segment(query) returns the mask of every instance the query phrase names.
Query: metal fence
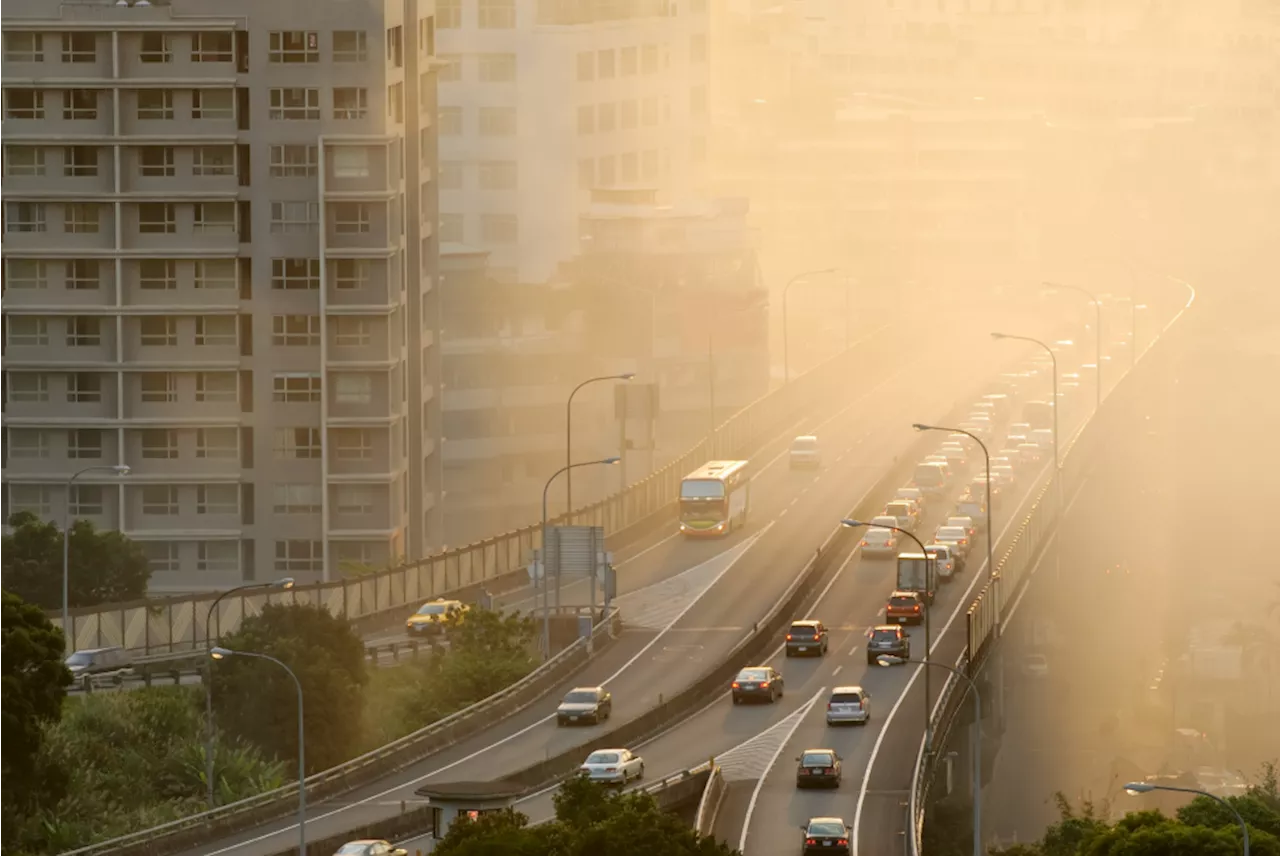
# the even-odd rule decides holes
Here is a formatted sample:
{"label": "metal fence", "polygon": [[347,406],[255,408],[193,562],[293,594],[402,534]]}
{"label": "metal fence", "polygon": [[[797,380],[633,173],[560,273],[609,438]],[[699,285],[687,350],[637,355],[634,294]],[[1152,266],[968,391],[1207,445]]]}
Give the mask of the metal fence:
{"label": "metal fence", "polygon": [[[161,598],[72,610],[70,639],[77,649],[114,646],[145,653],[175,653],[203,647],[205,637],[234,632],[243,618],[258,614],[267,603],[319,604],[345,620],[364,619],[523,571],[540,542],[541,524],[532,524],[499,536],[436,554],[407,565],[364,576],[300,586],[285,591],[253,590],[224,597],[207,628],[205,618],[217,592]],[[603,525],[607,536],[626,537],[627,531],[648,521],[675,503],[682,477],[714,456],[747,455],[775,438],[778,430],[791,424],[799,414],[834,409],[841,399],[832,393],[851,369],[866,362],[866,350],[876,342],[892,345],[888,324],[874,329],[853,346],[733,414],[707,438],[675,460],[619,493],[551,521],[556,525]],[[61,614],[49,612],[50,620],[61,626]]]}

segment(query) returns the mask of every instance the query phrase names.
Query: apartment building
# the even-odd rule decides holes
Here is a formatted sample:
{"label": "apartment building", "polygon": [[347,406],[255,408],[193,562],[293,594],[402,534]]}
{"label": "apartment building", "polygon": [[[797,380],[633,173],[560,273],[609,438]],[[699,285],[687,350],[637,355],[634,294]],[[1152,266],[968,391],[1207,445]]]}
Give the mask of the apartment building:
{"label": "apartment building", "polygon": [[152,589],[160,593],[213,589],[289,575],[303,582],[337,578],[345,564],[376,565],[426,552],[439,536],[438,363],[434,21],[431,0],[348,3],[301,0],[9,0],[3,10],[4,497],[6,514],[25,509],[60,522],[66,513],[124,533],[143,544],[153,563]]}
{"label": "apartment building", "polygon": [[679,199],[702,189],[708,142],[708,12],[706,0],[621,0],[617,2],[579,2],[575,0],[436,0],[440,56],[440,239],[487,250],[491,273],[500,280],[546,284],[577,250],[579,215],[593,188],[640,186],[660,188],[668,198]]}

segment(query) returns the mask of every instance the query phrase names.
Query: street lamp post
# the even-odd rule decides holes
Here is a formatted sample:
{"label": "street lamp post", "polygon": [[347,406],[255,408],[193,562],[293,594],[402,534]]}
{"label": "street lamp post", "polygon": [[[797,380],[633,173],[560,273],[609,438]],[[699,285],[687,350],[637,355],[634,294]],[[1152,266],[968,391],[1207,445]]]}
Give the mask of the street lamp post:
{"label": "street lamp post", "polygon": [[1193,794],[1208,797],[1218,802],[1228,809],[1234,816],[1241,830],[1242,836],[1243,856],[1249,856],[1250,850],[1250,841],[1248,827],[1243,818],[1235,808],[1223,798],[1209,792],[1192,788],[1153,784],[1146,782],[1130,782],[1123,786],[1127,794],[1134,796],[1158,790]]}
{"label": "street lamp post", "polygon": [[[543,610],[543,648],[544,656],[550,656],[550,630],[549,575],[547,540],[547,522],[548,518],[547,501],[549,488],[558,476],[579,467],[597,465],[612,465],[619,462],[620,458],[615,456],[606,459],[568,464],[555,472],[545,483],[542,500],[541,547]],[[556,607],[560,606],[560,574],[557,566],[556,579]],[[592,573],[592,610],[594,614],[595,575]]]}
{"label": "street lamp post", "polygon": [[1049,345],[1038,339],[1025,336],[994,332],[990,334],[994,340],[1013,340],[1029,342],[1039,346],[1050,356],[1052,368],[1053,420],[1053,432],[1055,467],[1055,479],[1061,467],[1061,460],[1059,452],[1058,415],[1059,408],[1058,389],[1058,369],[1056,361],[1056,356]]}
{"label": "street lamp post", "polygon": [[130,466],[123,465],[96,465],[83,468],[72,474],[66,483],[65,505],[63,535],[62,623],[65,639],[70,643],[72,654],[75,650],[75,635],[69,621],[69,574],[70,544],[72,520],[71,512],[72,506],[72,492],[75,480],[84,474],[97,471],[110,472],[119,476],[127,476],[130,472]]}
{"label": "street lamp post", "polygon": [[1096,408],[1100,409],[1102,397],[1103,380],[1102,371],[1102,323],[1101,304],[1098,298],[1091,292],[1077,285],[1065,284],[1044,281],[1043,286],[1053,289],[1076,291],[1088,297],[1093,303],[1095,310],[1095,345],[1096,381]]}
{"label": "street lamp post", "polygon": [[939,431],[964,434],[976,442],[984,453],[986,472],[986,515],[987,531],[986,536],[988,560],[988,577],[995,577],[996,573],[993,556],[994,523],[992,517],[993,510],[991,494],[991,478],[989,450],[983,441],[974,434],[964,429],[930,425],[916,422],[912,427],[919,431]]}
{"label": "street lamp post", "polygon": [[789,369],[789,336],[788,313],[788,297],[791,287],[806,277],[833,273],[838,272],[836,268],[821,269],[803,272],[791,278],[784,286],[782,304],[782,314],[784,357],[784,384],[789,383],[790,378]]}
{"label": "street lamp post", "polygon": [[[924,684],[925,700],[926,745],[932,748],[932,726],[930,713],[931,683],[929,674],[926,670]],[[927,570],[932,559],[921,541],[912,533],[904,529],[894,526],[887,526],[876,524],[878,528],[890,529],[908,537],[919,547],[921,554],[925,557],[926,573],[926,586],[928,586],[930,576]],[[929,662],[931,645],[930,622],[931,603],[926,602],[923,622],[925,638],[924,655],[924,661]],[[853,519],[845,519],[840,522],[844,527],[854,528],[872,525],[869,523]]]}
{"label": "street lamp post", "polygon": [[[212,657],[206,663],[204,676],[206,709],[206,770],[208,806],[210,810],[216,808],[215,797],[214,731],[212,700]],[[291,589],[294,584],[294,578],[287,577],[270,582],[246,584],[223,591],[214,599],[206,615],[205,635],[206,651],[212,650],[210,630],[214,613],[219,602],[228,595],[237,592],[262,588],[272,588]]]}
{"label": "street lamp post", "polygon": [[[593,383],[613,380],[630,381],[636,376],[634,372],[627,372],[622,374],[593,377],[583,381],[573,388],[566,403],[566,466],[570,466],[572,459],[572,402],[577,393],[584,387]],[[573,514],[571,479],[571,473],[566,473],[566,514]],[[625,411],[623,416],[625,420]]]}
{"label": "street lamp post", "polygon": [[922,667],[926,666],[943,669],[955,675],[967,683],[974,699],[975,733],[972,772],[973,810],[972,822],[973,828],[972,850],[973,856],[983,856],[981,828],[981,788],[982,706],[981,697],[977,686],[973,679],[957,668],[939,662],[927,661],[910,661],[897,657],[885,655],[877,658],[877,663],[882,666],[890,666],[904,663],[908,663]]}
{"label": "street lamp post", "polygon": [[216,646],[208,653],[213,660],[220,660],[233,656],[249,657],[269,661],[279,666],[287,672],[294,683],[297,693],[298,761],[298,778],[299,800],[298,817],[299,839],[299,856],[306,856],[307,851],[306,836],[306,814],[305,765],[304,699],[302,686],[297,676],[291,668],[278,659],[269,655],[254,652],[236,651]]}

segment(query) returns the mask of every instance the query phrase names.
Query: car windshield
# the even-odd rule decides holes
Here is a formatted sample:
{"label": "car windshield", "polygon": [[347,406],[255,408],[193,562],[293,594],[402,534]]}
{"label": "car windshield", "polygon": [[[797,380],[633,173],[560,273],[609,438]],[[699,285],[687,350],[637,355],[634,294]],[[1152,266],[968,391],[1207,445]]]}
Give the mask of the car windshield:
{"label": "car windshield", "polygon": [[815,822],[809,823],[807,834],[811,836],[839,837],[844,835],[846,830],[842,823],[834,822]]}
{"label": "car windshield", "polygon": [[817,449],[817,442],[815,438],[798,438],[793,442],[792,449],[795,451],[813,451]]}
{"label": "car windshield", "polygon": [[738,676],[738,681],[762,681],[767,680],[767,672],[762,669],[748,669],[740,672]]}
{"label": "car windshield", "polygon": [[681,499],[719,499],[725,497],[725,487],[723,482],[713,479],[685,479],[681,485]]}
{"label": "car windshield", "polygon": [[91,654],[84,652],[76,652],[69,656],[65,661],[66,665],[71,666],[86,666],[92,664],[93,658]]}
{"label": "car windshield", "polygon": [[817,634],[817,631],[815,627],[806,625],[799,625],[797,626],[792,626],[789,632],[794,636],[813,636]]}
{"label": "car windshield", "polygon": [[360,843],[348,843],[343,845],[340,849],[336,851],[335,856],[360,856],[368,851],[368,845]]}
{"label": "car windshield", "polygon": [[866,531],[866,539],[869,542],[888,542],[892,537],[892,531],[884,528],[873,528]]}
{"label": "car windshield", "polygon": [[898,637],[896,630],[888,629],[881,629],[873,631],[873,641],[878,642],[890,642],[897,641]]}
{"label": "car windshield", "polygon": [[417,612],[418,615],[440,615],[446,613],[447,607],[441,604],[425,604]]}
{"label": "car windshield", "polygon": [[802,756],[802,765],[807,767],[818,766],[828,766],[832,765],[834,760],[831,753],[823,752],[812,752],[806,753]]}
{"label": "car windshield", "polygon": [[573,691],[565,695],[564,702],[569,703],[592,703],[597,701],[596,693],[592,691]]}
{"label": "car windshield", "polygon": [[617,763],[620,759],[619,753],[615,752],[605,752],[593,752],[586,760],[586,764],[608,764]]}

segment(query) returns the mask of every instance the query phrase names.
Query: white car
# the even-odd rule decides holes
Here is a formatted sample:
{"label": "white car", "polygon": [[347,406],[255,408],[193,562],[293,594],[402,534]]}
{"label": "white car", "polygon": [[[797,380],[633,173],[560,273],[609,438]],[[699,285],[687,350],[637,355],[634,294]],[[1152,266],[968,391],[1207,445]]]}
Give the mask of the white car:
{"label": "white car", "polygon": [[991,465],[993,468],[997,466],[1008,466],[1013,468],[1026,463],[1022,452],[1015,447],[1001,449],[991,460]]}
{"label": "white car", "polygon": [[1043,449],[1050,449],[1054,446],[1052,429],[1045,428],[1043,429],[1034,429],[1027,435],[1030,442],[1036,443]]}
{"label": "white car", "polygon": [[907,500],[895,500],[886,504],[883,515],[893,518],[897,521],[895,525],[904,530],[913,531],[919,519],[918,507],[913,503]]}
{"label": "white car", "polygon": [[1030,436],[1033,429],[1032,425],[1027,422],[1015,422],[1008,425],[1008,431],[1010,435],[1026,436]]}
{"label": "white car", "polygon": [[1007,448],[1015,448],[1021,445],[1021,444],[1029,442],[1028,436],[1024,434],[1009,433],[1005,439],[1004,446]]}
{"label": "white car", "polygon": [[1047,658],[1044,654],[1037,653],[1028,655],[1025,660],[1023,666],[1023,670],[1024,674],[1034,677],[1046,677],[1049,673],[1049,666]]}
{"label": "white car", "polygon": [[991,468],[991,478],[1003,486],[1012,486],[1016,480],[1014,469],[1011,465],[1004,464],[998,465],[993,461]]}
{"label": "white car", "polygon": [[970,432],[982,439],[987,439],[991,436],[992,426],[990,422],[966,421],[961,423],[958,427]]}
{"label": "white car", "polygon": [[805,468],[817,468],[821,466],[821,457],[817,435],[800,435],[793,440],[789,453],[790,465],[792,469]]}
{"label": "white car", "polygon": [[956,466],[963,466],[967,464],[967,452],[960,444],[947,442],[941,445],[939,449],[939,453],[952,464]]}
{"label": "white car", "polygon": [[937,528],[933,539],[934,543],[952,545],[963,559],[968,554],[971,544],[970,536],[966,527],[945,525]]}
{"label": "white car", "polygon": [[975,538],[977,533],[977,526],[972,517],[957,515],[948,517],[944,525],[948,527],[958,526],[965,529],[970,539]]}
{"label": "white car", "polygon": [[623,785],[633,780],[641,780],[644,775],[644,762],[640,756],[625,748],[596,750],[589,755],[580,768],[580,772],[586,775],[593,781]]}
{"label": "white car", "polygon": [[926,498],[923,492],[919,488],[913,487],[900,487],[895,494],[895,499],[911,501],[916,505],[917,513],[922,513],[926,503]]}
{"label": "white car", "polygon": [[943,581],[949,581],[958,571],[958,558],[954,553],[952,545],[946,544],[931,543],[925,545],[926,553],[933,557],[938,577]]}
{"label": "white car", "polygon": [[839,686],[833,689],[827,705],[826,721],[828,725],[844,723],[866,724],[870,717],[869,696],[861,686],[851,685],[849,686]]}
{"label": "white car", "polygon": [[1030,442],[1019,443],[1017,447],[1022,454],[1025,460],[1033,463],[1041,461],[1044,451],[1037,443]]}
{"label": "white car", "polygon": [[878,527],[867,529],[864,533],[860,543],[864,556],[872,557],[877,556],[896,556],[898,552],[898,542],[897,533],[891,530]]}
{"label": "white car", "polygon": [[350,841],[343,845],[335,852],[334,856],[407,856],[407,850],[403,848],[397,848],[386,840],[361,839]]}

